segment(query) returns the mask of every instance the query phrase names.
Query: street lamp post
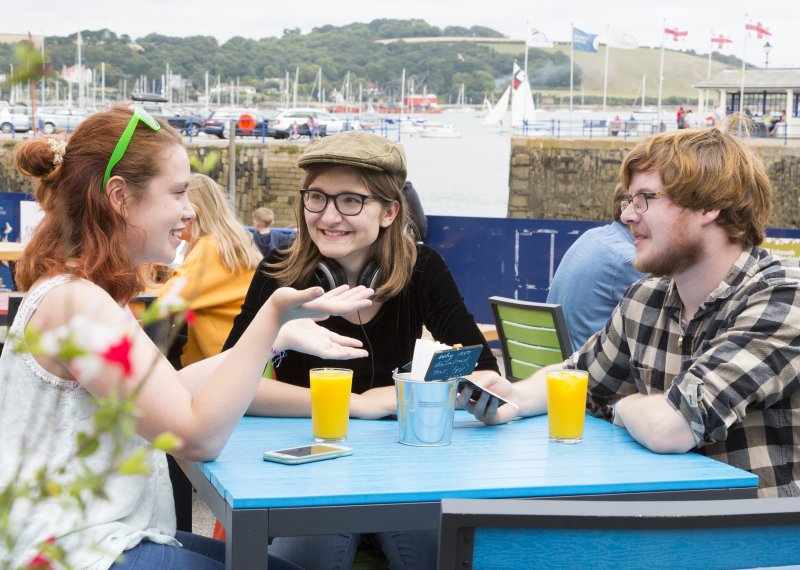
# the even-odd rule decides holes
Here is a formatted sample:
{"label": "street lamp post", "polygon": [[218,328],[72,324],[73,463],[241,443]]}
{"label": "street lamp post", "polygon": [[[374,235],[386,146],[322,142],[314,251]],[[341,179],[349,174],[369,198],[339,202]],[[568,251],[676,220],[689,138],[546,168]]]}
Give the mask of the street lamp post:
{"label": "street lamp post", "polygon": [[768,69],[769,55],[772,47],[768,40],[764,45],[763,47],[765,55],[765,69]]}

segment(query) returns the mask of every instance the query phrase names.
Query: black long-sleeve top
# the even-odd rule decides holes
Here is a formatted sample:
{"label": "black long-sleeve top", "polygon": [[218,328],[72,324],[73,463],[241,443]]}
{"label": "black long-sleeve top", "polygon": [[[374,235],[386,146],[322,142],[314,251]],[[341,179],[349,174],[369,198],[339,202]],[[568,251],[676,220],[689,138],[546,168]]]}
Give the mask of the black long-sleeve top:
{"label": "black long-sleeve top", "polygon": [[[418,244],[418,257],[410,282],[401,294],[386,301],[372,320],[361,325],[351,323],[341,317],[331,317],[318,324],[339,334],[361,340],[370,355],[365,358],[344,361],[324,359],[289,350],[276,369],[277,380],[304,387],[309,387],[309,369],[320,367],[344,367],[353,369],[353,392],[361,393],[373,387],[393,385],[392,371],[412,361],[415,342],[421,336],[423,324],[430,331],[435,339],[448,344],[483,345],[483,350],[475,370],[498,370],[497,362],[471,315],[467,310],[457,286],[443,258],[433,248]],[[273,252],[262,261],[254,276],[240,313],[236,319],[223,349],[233,346],[264,303],[279,286],[276,280],[266,274],[266,264],[278,260],[277,253]]]}

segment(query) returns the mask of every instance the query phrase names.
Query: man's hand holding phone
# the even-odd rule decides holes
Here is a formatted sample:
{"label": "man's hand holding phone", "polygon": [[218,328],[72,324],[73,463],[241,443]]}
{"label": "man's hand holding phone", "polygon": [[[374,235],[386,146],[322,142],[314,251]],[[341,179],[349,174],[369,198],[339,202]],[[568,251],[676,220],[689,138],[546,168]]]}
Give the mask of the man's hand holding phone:
{"label": "man's hand holding phone", "polygon": [[[471,413],[482,422],[489,424],[497,424],[509,421],[515,417],[519,411],[517,404],[510,400],[511,386],[509,382],[492,373],[496,377],[494,383],[488,378],[478,380],[480,384],[473,380],[465,378],[459,382],[457,404]],[[486,383],[492,387],[487,387]]]}

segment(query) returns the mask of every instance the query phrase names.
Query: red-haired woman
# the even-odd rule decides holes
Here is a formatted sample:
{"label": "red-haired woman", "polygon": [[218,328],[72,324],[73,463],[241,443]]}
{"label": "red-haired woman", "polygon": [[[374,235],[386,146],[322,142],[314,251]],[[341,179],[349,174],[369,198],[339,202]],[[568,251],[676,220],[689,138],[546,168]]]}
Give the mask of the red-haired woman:
{"label": "red-haired woman", "polygon": [[[34,193],[45,214],[17,266],[17,283],[27,292],[10,330],[11,338],[38,331],[78,329],[76,337],[93,346],[116,339],[106,350],[118,358],[96,359],[94,367],[80,359],[68,360],[40,353],[4,350],[0,363],[0,488],[21,477],[34,477],[41,467],[66,468],[67,477],[77,478],[84,464],[92,473],[102,473],[115,444],[123,445],[122,456],[144,446],[149,471],[142,475],[111,475],[103,484],[104,500],[85,496],[85,510],[79,514],[54,501],[16,501],[10,511],[10,524],[19,538],[10,545],[0,541],[0,558],[15,567],[25,567],[49,538],[65,550],[68,564],[77,568],[223,568],[224,543],[175,531],[175,515],[165,456],[147,443],[166,430],[177,435],[184,444],[173,454],[188,460],[214,460],[253,398],[280,325],[294,318],[347,313],[370,306],[371,289],[346,287],[325,295],[320,287],[300,291],[284,287],[267,302],[232,349],[176,372],[137,324],[127,304],[143,286],[141,264],[171,262],[186,223],[196,216],[185,195],[190,176],[189,159],[176,130],[138,110],[117,108],[90,116],[75,130],[67,145],[53,137],[24,142],[16,151],[16,168],[34,181]],[[98,451],[78,462],[76,433],[91,432],[98,399],[131,396],[138,411],[137,436],[119,441],[102,437]],[[269,567],[294,567],[275,558]],[[352,349],[341,347],[345,357]]]}

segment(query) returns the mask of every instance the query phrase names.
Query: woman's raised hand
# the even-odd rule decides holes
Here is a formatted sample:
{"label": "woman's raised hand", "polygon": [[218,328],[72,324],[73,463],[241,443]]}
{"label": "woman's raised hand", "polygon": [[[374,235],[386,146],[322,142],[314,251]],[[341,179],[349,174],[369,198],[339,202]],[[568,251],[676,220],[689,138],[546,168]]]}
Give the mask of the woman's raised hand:
{"label": "woman's raised hand", "polygon": [[346,315],[371,306],[372,302],[370,298],[374,294],[374,290],[363,286],[351,287],[344,285],[327,292],[320,287],[313,287],[302,291],[287,287],[278,288],[271,296],[268,302],[279,312],[278,317],[281,323],[296,319],[307,318],[318,319],[327,317],[331,315]]}
{"label": "woman's raised hand", "polygon": [[273,346],[276,351],[293,350],[327,359],[339,360],[368,357],[368,352],[362,349],[362,344],[359,340],[340,335],[316,324],[313,319],[295,319],[283,325]]}

